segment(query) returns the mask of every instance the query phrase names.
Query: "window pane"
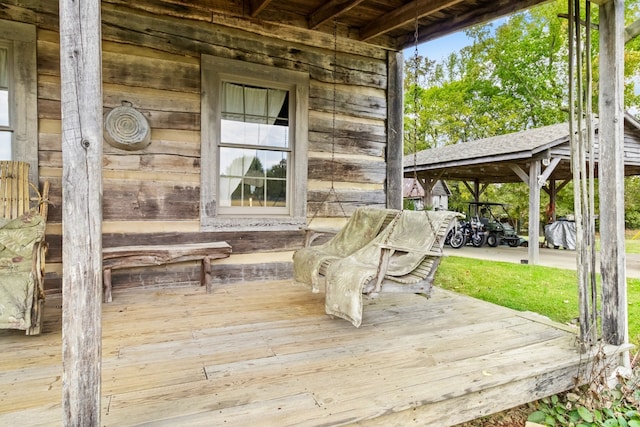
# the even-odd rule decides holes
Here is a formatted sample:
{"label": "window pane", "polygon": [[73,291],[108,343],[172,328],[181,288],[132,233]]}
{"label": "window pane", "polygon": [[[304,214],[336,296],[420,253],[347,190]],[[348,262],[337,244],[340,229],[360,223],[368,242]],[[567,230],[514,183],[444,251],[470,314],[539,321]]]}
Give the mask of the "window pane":
{"label": "window pane", "polygon": [[220,147],[220,194],[219,203],[221,207],[282,207],[287,205],[287,169],[288,153],[275,151],[243,149]]}
{"label": "window pane", "polygon": [[0,90],[0,126],[9,126],[9,111],[8,90]]}
{"label": "window pane", "polygon": [[225,82],[223,88],[221,135],[221,142],[225,144],[254,145],[287,148],[289,147],[289,101],[288,92],[284,90],[254,87]]}
{"label": "window pane", "polygon": [[221,122],[221,143],[226,144],[251,145],[265,146],[283,148],[289,148],[289,130],[288,126],[260,124],[236,121],[232,119],[223,119]]}
{"label": "window pane", "polygon": [[0,160],[12,160],[11,139],[11,132],[4,132],[0,131]]}

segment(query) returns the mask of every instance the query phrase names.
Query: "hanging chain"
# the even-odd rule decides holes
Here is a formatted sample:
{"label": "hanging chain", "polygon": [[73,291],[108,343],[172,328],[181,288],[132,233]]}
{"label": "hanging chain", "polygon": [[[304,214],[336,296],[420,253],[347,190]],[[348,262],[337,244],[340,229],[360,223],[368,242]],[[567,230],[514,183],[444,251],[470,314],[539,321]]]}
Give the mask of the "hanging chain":
{"label": "hanging chain", "polygon": [[333,55],[332,86],[333,91],[332,98],[332,133],[331,156],[331,190],[335,191],[334,185],[335,171],[335,150],[336,128],[336,112],[337,104],[336,102],[337,94],[337,23],[338,22],[334,21],[333,35],[334,43]]}
{"label": "hanging chain", "polygon": [[332,128],[332,141],[331,162],[332,166],[331,185],[331,190],[341,210],[343,217],[347,216],[344,210],[344,208],[338,197],[337,193],[334,186],[335,176],[335,154],[336,132],[337,97],[337,53],[338,47],[337,38],[337,21],[334,20],[334,29],[333,34],[334,38],[333,61],[333,105]]}
{"label": "hanging chain", "polygon": [[326,203],[332,193],[342,213],[343,217],[347,217],[346,213],[335,189],[335,155],[336,133],[337,87],[337,21],[334,20],[333,39],[334,37],[333,56],[333,61],[332,76],[333,82],[332,121],[331,144],[331,187],[319,204],[309,222],[309,225],[315,219],[319,212],[322,205]]}
{"label": "hanging chain", "polygon": [[420,190],[418,187],[417,160],[417,149],[419,109],[418,106],[418,90],[419,70],[420,60],[418,48],[419,34],[418,3],[416,0],[414,27],[414,53],[412,62],[414,78],[413,85],[413,92],[414,120],[412,136],[413,166],[413,185],[408,195],[412,195],[416,190],[416,195],[420,195]]}

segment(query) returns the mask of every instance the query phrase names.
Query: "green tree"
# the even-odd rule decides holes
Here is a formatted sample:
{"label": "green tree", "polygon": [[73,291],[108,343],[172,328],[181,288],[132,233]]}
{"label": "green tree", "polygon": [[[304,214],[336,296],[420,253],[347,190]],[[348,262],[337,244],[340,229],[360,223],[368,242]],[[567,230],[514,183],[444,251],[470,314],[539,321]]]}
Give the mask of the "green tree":
{"label": "green tree", "polygon": [[[568,120],[567,31],[567,6],[566,0],[557,0],[522,13],[514,14],[496,28],[491,24],[471,28],[465,32],[472,42],[470,46],[450,55],[442,61],[434,61],[427,57],[415,56],[405,62],[405,153],[539,127]],[[640,36],[625,45],[625,107],[640,106]],[[514,216],[524,217],[527,211],[528,195],[525,184],[509,184],[490,187],[481,199],[503,201],[511,205]],[[558,196],[556,210],[557,215],[565,215],[573,211],[573,194],[570,183]],[[462,202],[471,199],[465,187],[449,183],[453,193],[449,206],[463,210]],[[625,1],[627,25],[640,17],[640,0]],[[597,91],[598,35],[596,30],[593,34],[592,62],[594,66],[594,87]],[[635,202],[630,195],[627,199],[627,209],[636,210],[640,227],[640,201]],[[640,190],[636,181],[627,179],[628,194],[630,189]],[[597,23],[598,11],[594,5],[591,19]],[[597,112],[597,93],[594,93],[594,111]],[[628,224],[634,220],[629,216]]]}

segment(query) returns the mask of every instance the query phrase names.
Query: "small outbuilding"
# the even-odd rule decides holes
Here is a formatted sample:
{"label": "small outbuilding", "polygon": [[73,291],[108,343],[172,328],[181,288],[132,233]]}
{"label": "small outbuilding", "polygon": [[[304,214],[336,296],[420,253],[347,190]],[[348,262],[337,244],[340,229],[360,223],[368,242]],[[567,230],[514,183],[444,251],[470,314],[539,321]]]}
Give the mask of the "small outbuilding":
{"label": "small outbuilding", "polygon": [[431,198],[430,203],[425,198],[425,191],[423,186],[413,178],[404,178],[403,183],[403,199],[413,201],[415,209],[420,210],[425,208],[425,206],[430,206],[438,210],[448,210],[448,200],[451,195],[451,190],[444,180],[438,180],[431,191]]}

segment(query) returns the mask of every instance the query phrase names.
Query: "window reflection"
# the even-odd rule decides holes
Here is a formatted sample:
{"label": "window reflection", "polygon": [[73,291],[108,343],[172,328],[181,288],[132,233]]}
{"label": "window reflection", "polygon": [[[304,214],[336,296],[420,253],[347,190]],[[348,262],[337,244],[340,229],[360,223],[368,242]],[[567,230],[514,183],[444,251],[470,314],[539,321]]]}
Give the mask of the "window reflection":
{"label": "window reflection", "polygon": [[222,147],[220,151],[221,172],[220,181],[220,206],[225,207],[285,207],[287,200],[287,173],[288,153],[275,151],[263,150],[241,149]]}
{"label": "window reflection", "polygon": [[226,144],[253,145],[287,148],[289,145],[288,137],[289,127],[287,126],[262,124],[237,121],[233,119],[223,119],[221,122],[221,143]]}

